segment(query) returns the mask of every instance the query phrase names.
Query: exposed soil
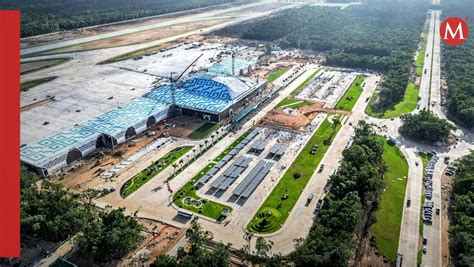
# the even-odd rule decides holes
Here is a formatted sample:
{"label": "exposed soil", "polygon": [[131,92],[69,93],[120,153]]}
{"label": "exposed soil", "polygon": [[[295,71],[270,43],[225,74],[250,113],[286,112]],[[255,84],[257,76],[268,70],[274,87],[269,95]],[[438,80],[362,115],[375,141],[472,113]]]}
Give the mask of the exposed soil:
{"label": "exposed soil", "polygon": [[52,176],[52,179],[56,180],[68,188],[78,192],[81,192],[89,188],[95,188],[102,184],[105,181],[99,176],[102,171],[110,168],[133,154],[137,152],[163,135],[162,131],[158,130],[163,125],[159,125],[154,131],[155,135],[143,134],[133,139],[119,145],[111,151],[101,152],[86,157],[73,163],[66,167],[60,172]]}
{"label": "exposed soil", "polygon": [[116,260],[105,263],[97,264],[89,262],[78,253],[74,253],[69,260],[79,266],[138,266],[136,267],[145,266],[149,266],[155,260],[158,255],[165,254],[173,247],[175,243],[181,236],[185,234],[185,229],[181,228],[177,228],[151,219],[138,218],[139,222],[144,226],[144,230],[142,233],[142,239],[136,248],[131,251],[120,260]]}
{"label": "exposed soil", "polygon": [[[184,14],[168,14],[160,17],[144,18],[131,21],[120,22],[106,25],[101,25],[85,28],[67,31],[64,31],[41,35],[24,38],[21,39],[21,49],[44,44],[91,36],[104,33],[122,30],[132,27],[137,27],[168,21],[174,19],[183,15]],[[232,3],[216,7],[208,7],[208,8],[196,11],[187,11],[186,14],[190,14],[202,12],[207,12],[231,7],[238,6]]]}
{"label": "exposed soil", "polygon": [[303,128],[309,124],[318,114],[319,112],[315,111],[315,112],[308,113],[304,116],[303,112],[308,110],[308,108],[322,108],[324,105],[324,103],[315,103],[314,105],[308,106],[297,107],[296,109],[292,109],[276,108],[270,111],[264,119],[264,122],[273,125],[296,129],[298,130]]}
{"label": "exposed soil", "polygon": [[153,263],[157,256],[167,253],[184,234],[186,229],[174,227],[170,225],[164,224],[154,220],[141,218],[139,221],[144,227],[147,233],[145,238],[138,247],[127,255],[117,266],[148,266]]}
{"label": "exposed soil", "polygon": [[77,51],[83,51],[97,49],[116,47],[147,42],[172,36],[177,35],[204,27],[208,27],[227,21],[223,19],[216,20],[205,20],[198,22],[191,22],[172,26],[153,29],[139,32],[95,41],[55,50],[51,53],[59,53]]}
{"label": "exposed soil", "polygon": [[202,120],[198,118],[186,116],[181,116],[179,117],[175,117],[167,120],[167,123],[171,123],[171,124],[175,125],[175,128],[165,130],[165,134],[169,134],[170,136],[181,137],[186,137],[203,125],[206,121]]}
{"label": "exposed soil", "polygon": [[[101,172],[108,169],[142,149],[154,141],[163,136],[185,137],[205,123],[206,122],[197,118],[182,116],[165,120],[153,128],[141,134],[135,138],[119,145],[111,151],[99,152],[85,158],[77,161],[66,167],[60,172],[52,176],[52,179],[56,180],[68,188],[78,192],[81,192],[89,188],[96,188],[105,181],[99,176]],[[176,126],[171,129],[166,129],[166,125],[170,123]]]}
{"label": "exposed soil", "polygon": [[362,240],[360,244],[359,251],[362,254],[360,260],[351,263],[350,266],[357,267],[390,267],[390,262],[383,257],[378,251],[376,247],[375,242],[371,242],[370,235]]}

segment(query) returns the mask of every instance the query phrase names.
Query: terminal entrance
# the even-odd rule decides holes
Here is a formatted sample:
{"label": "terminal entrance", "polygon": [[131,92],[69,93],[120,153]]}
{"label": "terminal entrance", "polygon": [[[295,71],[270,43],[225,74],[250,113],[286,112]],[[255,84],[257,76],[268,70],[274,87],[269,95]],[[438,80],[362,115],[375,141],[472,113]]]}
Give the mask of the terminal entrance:
{"label": "terminal entrance", "polygon": [[78,149],[74,148],[73,150],[69,151],[69,153],[67,155],[66,160],[67,164],[69,164],[81,158],[82,158],[82,154]]}

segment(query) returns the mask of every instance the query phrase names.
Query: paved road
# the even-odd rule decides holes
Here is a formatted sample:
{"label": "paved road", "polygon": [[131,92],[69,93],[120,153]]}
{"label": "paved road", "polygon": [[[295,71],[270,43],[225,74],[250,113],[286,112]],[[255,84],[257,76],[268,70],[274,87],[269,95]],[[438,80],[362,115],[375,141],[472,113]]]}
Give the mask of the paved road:
{"label": "paved road", "polygon": [[[409,148],[401,147],[401,150],[405,156],[408,162],[409,168],[408,178],[405,196],[405,205],[402,220],[400,235],[398,252],[403,255],[403,266],[416,266],[419,238],[419,225],[421,204],[423,181],[422,177],[423,175],[423,165],[414,148]],[[410,197],[411,201],[410,207],[406,205],[408,199]],[[416,162],[418,162],[419,166],[416,166]]]}
{"label": "paved road", "polygon": [[434,204],[433,213],[433,221],[431,225],[425,223],[423,230],[423,235],[427,240],[427,252],[423,255],[422,260],[422,266],[430,267],[433,266],[441,266],[442,262],[442,251],[441,220],[441,210],[440,215],[436,215],[434,211],[438,208],[442,209],[441,208],[441,179],[444,169],[446,166],[444,163],[442,158],[440,158],[435,166],[435,170],[433,172],[433,191],[432,200]]}
{"label": "paved road", "polygon": [[[404,142],[400,142],[400,148],[407,160],[409,165],[409,171],[405,197],[405,202],[401,226],[398,252],[403,255],[403,266],[416,266],[417,262],[417,254],[419,250],[419,223],[421,212],[422,199],[423,181],[423,169],[420,158],[416,154],[418,150],[417,146],[411,147],[406,147]],[[436,36],[435,26],[436,12],[430,12],[430,18],[428,28],[427,47],[425,53],[425,57],[420,86],[420,108],[414,111],[415,113],[430,106],[430,95],[432,67],[434,36]],[[390,124],[389,135],[395,138],[401,138],[398,134],[398,128],[401,124],[400,119],[395,119],[397,120]],[[409,197],[412,205],[408,206],[406,204]],[[418,167],[414,162],[419,162]]]}
{"label": "paved road", "polygon": [[[353,113],[339,131],[330,147],[325,154],[320,164],[324,164],[325,167],[322,173],[315,172],[302,193],[281,231],[276,235],[268,238],[274,242],[273,252],[278,253],[287,254],[294,250],[294,238],[305,238],[308,234],[313,221],[313,213],[316,207],[317,200],[324,196],[324,187],[331,174],[339,167],[339,163],[342,158],[342,153],[348,143],[350,138],[354,135],[354,127],[349,125],[349,121],[355,126],[359,120],[364,120],[365,115],[364,111],[367,104],[366,99],[373,94],[381,77],[377,76],[371,76],[365,79],[365,83],[364,90],[353,108]],[[312,192],[314,196],[313,201],[306,207],[307,196]]]}
{"label": "paved road", "polygon": [[430,104],[429,105],[430,92],[431,68],[433,45],[434,28],[435,20],[435,13],[431,11],[429,24],[428,29],[427,45],[425,53],[425,57],[421,79],[420,86],[420,103],[419,101],[420,108],[416,110],[416,112],[425,108],[428,108]]}
{"label": "paved road", "polygon": [[442,13],[438,10],[434,11],[435,15],[435,21],[434,30],[436,34],[434,36],[433,57],[431,77],[431,101],[432,109],[433,113],[442,118],[446,118],[445,114],[442,110],[441,103],[441,69],[440,65],[441,57],[441,50],[440,46],[441,46],[439,30],[440,32],[440,13]]}
{"label": "paved road", "polygon": [[[439,117],[446,118],[445,114],[442,112],[440,104],[441,103],[440,90],[441,71],[440,66],[440,37],[439,33],[440,21],[440,11],[434,11],[435,15],[435,22],[434,29],[436,33],[434,37],[432,72],[431,83],[431,97],[432,111]],[[428,239],[426,254],[422,256],[422,266],[441,266],[442,262],[442,251],[441,216],[433,215],[433,221],[432,225],[425,225],[423,233],[423,236]],[[432,200],[434,203],[434,211],[437,207],[441,209],[441,178],[445,167],[442,156],[440,156],[440,159],[435,166],[433,177],[433,193]]]}

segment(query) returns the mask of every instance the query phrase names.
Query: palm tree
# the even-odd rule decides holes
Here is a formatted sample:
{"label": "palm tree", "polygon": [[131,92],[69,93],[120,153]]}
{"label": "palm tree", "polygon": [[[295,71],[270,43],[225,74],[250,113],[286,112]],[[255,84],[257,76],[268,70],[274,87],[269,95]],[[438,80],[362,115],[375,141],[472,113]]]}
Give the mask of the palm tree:
{"label": "palm tree", "polygon": [[211,139],[213,144],[214,143],[214,139],[215,135],[213,134],[211,134]]}
{"label": "palm tree", "polygon": [[197,156],[195,155],[196,151],[196,148],[193,148],[192,153],[193,151],[193,157]]}
{"label": "palm tree", "polygon": [[201,143],[199,144],[200,150],[200,155],[202,151],[202,147],[205,146]]}
{"label": "palm tree", "polygon": [[188,154],[186,155],[187,159],[187,164],[191,163],[190,162],[189,157],[190,159],[190,155]]}
{"label": "palm tree", "polygon": [[205,142],[206,148],[205,148],[207,151],[208,145],[207,147],[208,142],[207,138],[204,142]]}

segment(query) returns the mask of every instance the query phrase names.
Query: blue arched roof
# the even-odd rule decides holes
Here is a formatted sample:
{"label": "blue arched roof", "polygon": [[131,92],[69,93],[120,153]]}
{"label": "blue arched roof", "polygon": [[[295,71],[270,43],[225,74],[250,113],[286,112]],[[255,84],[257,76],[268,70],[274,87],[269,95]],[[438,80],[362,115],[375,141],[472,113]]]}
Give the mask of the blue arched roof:
{"label": "blue arched roof", "polygon": [[230,94],[229,89],[225,84],[215,81],[207,77],[201,76],[203,77],[196,77],[188,80],[183,86],[184,89],[195,94],[205,97],[222,100],[229,101],[233,99]]}

